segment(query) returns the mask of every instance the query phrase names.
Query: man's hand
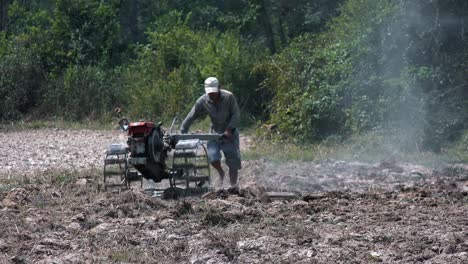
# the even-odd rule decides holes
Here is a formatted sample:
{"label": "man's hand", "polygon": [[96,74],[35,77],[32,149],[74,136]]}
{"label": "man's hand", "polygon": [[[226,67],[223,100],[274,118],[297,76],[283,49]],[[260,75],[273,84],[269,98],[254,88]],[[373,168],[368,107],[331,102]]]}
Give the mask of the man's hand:
{"label": "man's hand", "polygon": [[228,140],[230,140],[232,137],[232,129],[230,128],[228,128],[224,131],[223,136],[224,138]]}

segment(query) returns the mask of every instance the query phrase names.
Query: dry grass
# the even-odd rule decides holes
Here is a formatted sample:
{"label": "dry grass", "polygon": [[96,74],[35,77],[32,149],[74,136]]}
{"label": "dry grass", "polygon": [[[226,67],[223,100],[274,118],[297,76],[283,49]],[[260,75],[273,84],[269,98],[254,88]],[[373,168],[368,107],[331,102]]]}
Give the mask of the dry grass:
{"label": "dry grass", "polygon": [[416,147],[410,148],[382,135],[375,133],[370,133],[353,137],[344,142],[331,138],[319,144],[306,144],[292,143],[281,139],[277,137],[269,138],[265,138],[259,137],[250,149],[244,151],[243,156],[246,160],[252,160],[265,159],[277,162],[302,161],[315,161],[319,162],[332,159],[333,160],[355,161],[368,162],[378,162],[382,160],[391,158],[403,162],[410,162],[434,166],[449,162],[468,162],[468,148],[466,136],[456,143],[449,146],[439,153],[422,150]]}

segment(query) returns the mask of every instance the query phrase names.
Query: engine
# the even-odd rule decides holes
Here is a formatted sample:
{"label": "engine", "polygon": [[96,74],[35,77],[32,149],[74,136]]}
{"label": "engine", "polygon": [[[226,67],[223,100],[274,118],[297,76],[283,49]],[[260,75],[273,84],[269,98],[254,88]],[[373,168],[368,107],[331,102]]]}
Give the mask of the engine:
{"label": "engine", "polygon": [[153,122],[134,122],[128,124],[128,140],[127,142],[130,154],[128,159],[128,163],[141,173],[144,178],[152,180],[159,183],[161,180],[169,178],[169,176],[166,170],[166,163],[167,153],[170,149],[169,145],[164,143],[164,132],[161,127],[161,124],[155,126]]}

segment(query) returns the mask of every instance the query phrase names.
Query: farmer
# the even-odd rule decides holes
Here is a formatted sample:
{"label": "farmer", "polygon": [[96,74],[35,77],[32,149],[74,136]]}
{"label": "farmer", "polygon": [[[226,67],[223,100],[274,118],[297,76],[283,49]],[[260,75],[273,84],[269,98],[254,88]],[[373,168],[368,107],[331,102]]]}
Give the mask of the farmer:
{"label": "farmer", "polygon": [[211,120],[210,133],[214,133],[223,134],[223,139],[220,141],[210,140],[207,145],[208,157],[212,166],[217,170],[220,178],[219,188],[223,188],[225,172],[221,166],[221,149],[223,152],[226,160],[226,164],[229,169],[230,184],[232,188],[237,188],[238,180],[238,170],[241,169],[241,160],[239,144],[239,132],[237,128],[239,123],[240,113],[236,99],[231,92],[221,89],[218,79],[214,77],[209,77],[204,81],[205,94],[198,98],[195,104],[181,125],[181,133],[186,134],[194,120],[205,117],[208,114]]}

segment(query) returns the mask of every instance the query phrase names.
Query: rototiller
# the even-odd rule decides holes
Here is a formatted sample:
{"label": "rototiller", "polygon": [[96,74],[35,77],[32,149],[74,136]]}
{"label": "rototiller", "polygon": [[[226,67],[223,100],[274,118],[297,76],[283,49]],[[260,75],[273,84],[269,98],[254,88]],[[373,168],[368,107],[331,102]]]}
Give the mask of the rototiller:
{"label": "rototiller", "polygon": [[115,188],[119,190],[130,187],[133,182],[138,182],[143,188],[143,178],[158,183],[166,179],[170,182],[164,193],[174,194],[176,190],[187,192],[201,192],[208,191],[211,187],[211,177],[205,142],[209,140],[221,140],[222,135],[216,134],[172,134],[172,129],[176,120],[176,117],[170,126],[170,133],[166,133],[162,127],[162,122],[156,125],[150,121],[130,122],[124,117],[119,123],[122,130],[127,131],[128,137],[127,144],[113,144],[108,147],[104,163],[104,189]]}

